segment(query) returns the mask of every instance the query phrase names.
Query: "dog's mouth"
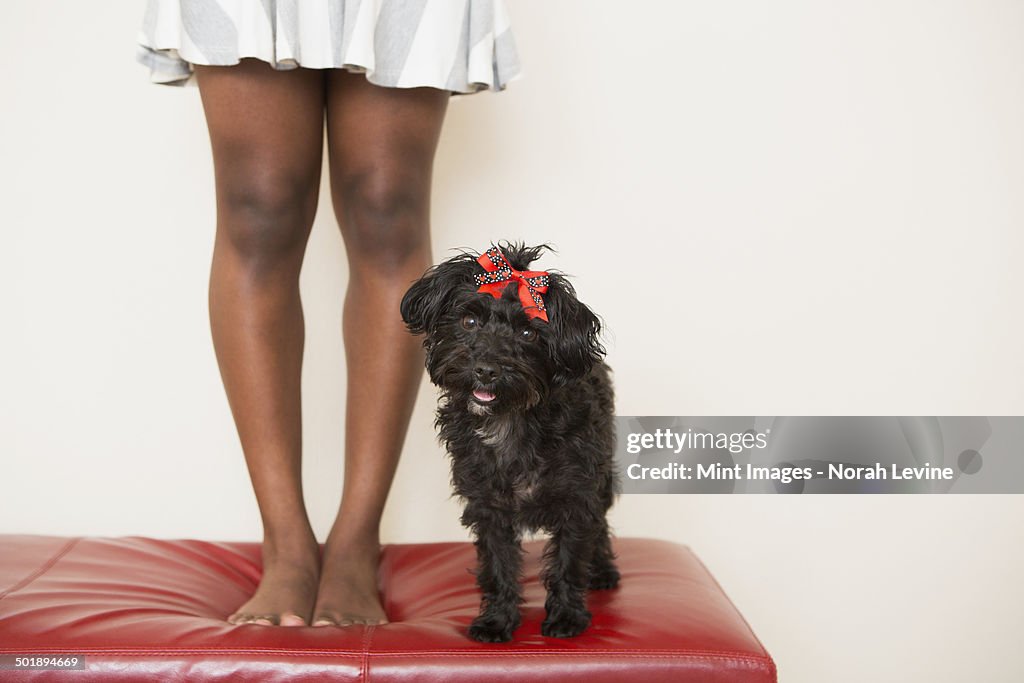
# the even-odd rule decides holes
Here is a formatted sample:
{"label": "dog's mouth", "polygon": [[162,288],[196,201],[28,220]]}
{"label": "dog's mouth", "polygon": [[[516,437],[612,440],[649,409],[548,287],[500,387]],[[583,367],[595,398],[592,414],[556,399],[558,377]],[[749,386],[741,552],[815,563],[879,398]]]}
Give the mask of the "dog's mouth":
{"label": "dog's mouth", "polygon": [[475,400],[482,404],[492,403],[496,398],[496,396],[493,392],[483,388],[475,388],[472,393]]}

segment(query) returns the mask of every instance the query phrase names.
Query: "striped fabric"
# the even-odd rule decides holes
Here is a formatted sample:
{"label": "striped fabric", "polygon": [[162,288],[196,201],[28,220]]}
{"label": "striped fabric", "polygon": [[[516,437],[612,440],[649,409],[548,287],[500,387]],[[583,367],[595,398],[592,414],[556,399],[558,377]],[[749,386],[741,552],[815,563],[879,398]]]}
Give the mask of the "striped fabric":
{"label": "striped fabric", "polygon": [[231,65],[246,57],[257,57],[277,69],[310,68],[344,68],[365,73],[373,84],[399,88],[427,86],[464,94],[486,89],[501,90],[521,70],[504,0],[147,0],[137,55],[138,61],[149,67],[153,83],[183,85],[192,82],[192,64]]}

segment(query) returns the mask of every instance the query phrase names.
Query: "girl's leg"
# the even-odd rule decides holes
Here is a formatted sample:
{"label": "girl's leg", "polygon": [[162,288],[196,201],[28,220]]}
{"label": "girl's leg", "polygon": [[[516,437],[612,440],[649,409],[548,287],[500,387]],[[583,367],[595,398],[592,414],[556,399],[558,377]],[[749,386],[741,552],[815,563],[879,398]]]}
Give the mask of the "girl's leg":
{"label": "girl's leg", "polygon": [[307,625],[314,605],[319,576],[319,550],[306,514],[301,487],[301,435],[300,380],[305,326],[299,294],[299,271],[317,205],[323,146],[324,72],[302,69],[280,73],[261,61],[247,59],[233,67],[195,67],[211,140],[216,183],[217,226],[209,291],[210,320],[217,361],[245,456],[263,523],[263,576],[253,597],[228,618],[232,623]]}
{"label": "girl's leg", "polygon": [[333,69],[327,79],[327,125],[333,206],[345,241],[350,272],[343,316],[343,334],[348,367],[344,483],[339,513],[326,542],[313,625],[387,622],[377,591],[380,517],[398,460],[423,368],[421,343],[405,330],[399,314],[399,303],[408,286],[430,265],[429,202],[433,159],[449,97],[448,92],[429,88],[409,89],[382,88],[369,83],[363,75]]}

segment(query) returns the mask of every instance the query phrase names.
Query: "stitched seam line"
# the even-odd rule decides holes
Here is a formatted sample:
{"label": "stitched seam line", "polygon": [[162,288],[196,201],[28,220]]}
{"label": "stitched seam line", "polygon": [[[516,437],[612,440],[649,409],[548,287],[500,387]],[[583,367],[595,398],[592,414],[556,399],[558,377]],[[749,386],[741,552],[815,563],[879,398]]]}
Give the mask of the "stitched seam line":
{"label": "stitched seam line", "polygon": [[[450,657],[539,657],[566,656],[591,657],[598,655],[605,657],[666,659],[717,659],[756,664],[770,664],[772,660],[760,657],[727,653],[693,652],[614,651],[565,650],[561,651],[504,652],[498,651],[394,651],[366,652],[365,654],[374,657],[418,657],[427,656]],[[163,650],[156,651],[140,650],[110,650],[77,647],[73,650],[84,655],[139,656],[168,657],[187,655],[223,655],[258,654],[297,657],[333,657],[354,659],[358,658],[363,662],[364,653],[327,651],[304,651],[255,648],[223,650],[211,649]],[[0,652],[35,654],[45,654],[55,652],[66,652],[68,647],[61,650],[24,648],[13,650],[4,648]]]}
{"label": "stitched seam line", "polygon": [[372,640],[372,636],[376,625],[370,625],[365,628],[361,643],[361,662],[360,681],[369,682],[369,647]]}
{"label": "stitched seam line", "polygon": [[[542,649],[523,649],[494,650],[433,648],[429,649],[376,650],[368,653],[373,654],[400,655],[409,654],[456,654],[460,655],[473,654],[507,654],[515,652],[526,654],[642,654],[680,656],[699,656],[703,655],[743,657],[751,659],[761,659],[766,657],[748,652],[736,652],[731,650],[661,649],[643,649],[629,648],[617,649],[577,648],[573,649],[553,647],[546,647]],[[207,652],[213,654],[224,652],[232,654],[259,653],[261,652],[318,656],[323,654],[358,657],[362,655],[362,650],[342,650],[300,649],[281,647],[162,647],[158,649],[143,647],[88,647],[84,649],[93,652]],[[67,646],[59,649],[40,647],[28,649],[36,653],[53,652],[68,652]],[[25,647],[14,648],[0,647],[0,653],[19,652],[27,651]]]}
{"label": "stitched seam line", "polygon": [[0,594],[0,601],[13,593],[26,587],[50,569],[80,541],[81,537],[71,539],[56,553],[34,571],[29,573],[26,577],[1,593]]}
{"label": "stitched seam line", "polygon": [[[635,653],[627,652],[615,652],[595,653],[588,650],[572,651],[572,656],[592,660],[595,654],[605,657],[614,657],[638,660],[651,659],[680,660],[698,661],[711,659],[745,664],[762,666],[767,665],[771,669],[771,661],[764,658],[753,656],[735,656],[706,653],[695,654],[683,653],[651,653],[640,651]],[[550,653],[546,652],[437,652],[422,653],[414,652],[388,653],[373,652],[369,654],[375,657],[392,657],[399,656],[416,658],[422,661],[423,657],[478,657],[482,655],[486,657],[496,658],[509,657],[541,657],[568,656],[569,652]]]}
{"label": "stitched seam line", "polygon": [[745,618],[719,583],[700,558],[694,553],[693,557],[725,598],[727,602],[746,627],[751,635],[762,651],[766,660],[770,663],[772,680],[777,682],[777,669],[774,661],[758,637]]}
{"label": "stitched seam line", "polygon": [[[770,665],[770,660],[755,656],[732,656],[721,654],[654,653],[642,652],[602,652],[600,656],[647,659],[720,659],[748,665]],[[94,650],[78,647],[73,650],[84,655],[105,654],[116,656],[139,656],[168,657],[184,655],[208,656],[212,654],[228,655],[245,654],[271,654],[272,650],[217,650],[212,652],[203,650],[159,651],[150,652],[135,650]],[[473,656],[498,657],[541,657],[573,654],[582,657],[591,657],[596,653],[586,650],[571,650],[560,652],[520,652],[480,651],[474,652]],[[417,652],[368,652],[372,656],[420,656],[424,654],[435,656],[465,657],[467,652]],[[353,659],[357,657],[361,659],[361,655],[353,652],[340,652],[320,651],[314,655]],[[285,650],[274,654],[301,657],[311,653],[292,650]],[[47,653],[27,648],[9,651],[29,654]],[[60,652],[67,652],[69,648],[65,648]]]}
{"label": "stitched seam line", "polygon": [[458,656],[497,655],[502,656],[512,654],[536,655],[637,656],[700,657],[725,657],[765,661],[769,658],[753,654],[727,651],[697,650],[645,650],[637,649],[599,650],[582,648],[580,649],[562,649],[491,651],[463,650],[382,650],[370,652],[370,656]]}

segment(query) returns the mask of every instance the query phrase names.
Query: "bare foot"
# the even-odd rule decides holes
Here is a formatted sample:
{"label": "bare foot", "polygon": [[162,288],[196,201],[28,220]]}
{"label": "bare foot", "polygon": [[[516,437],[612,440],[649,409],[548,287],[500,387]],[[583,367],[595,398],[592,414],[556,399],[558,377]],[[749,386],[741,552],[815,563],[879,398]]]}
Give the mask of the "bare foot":
{"label": "bare foot", "polygon": [[377,579],[380,545],[376,540],[368,541],[336,540],[329,538],[324,549],[319,588],[312,626],[347,626],[355,624],[375,625],[384,624],[388,621],[378,593]]}
{"label": "bare foot", "polygon": [[282,544],[265,540],[262,547],[263,573],[258,588],[252,597],[227,619],[228,623],[291,626],[307,626],[315,602],[319,576],[319,548],[311,531],[307,538],[301,538],[304,534],[296,534],[299,538],[292,538]]}

